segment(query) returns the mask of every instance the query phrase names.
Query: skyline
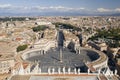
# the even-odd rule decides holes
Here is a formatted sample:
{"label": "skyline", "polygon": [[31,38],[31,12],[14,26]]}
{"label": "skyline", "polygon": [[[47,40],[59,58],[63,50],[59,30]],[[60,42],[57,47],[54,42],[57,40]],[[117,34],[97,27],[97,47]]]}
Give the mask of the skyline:
{"label": "skyline", "polygon": [[5,15],[18,14],[24,14],[28,15],[26,14],[35,15],[33,14],[45,15],[49,14],[54,15],[58,15],[56,14],[61,15],[61,14],[63,15],[65,14],[70,15],[68,14],[73,15],[88,14],[92,15],[99,14],[113,14],[120,13],[120,0],[112,1],[114,0],[63,0],[65,1],[61,0],[62,1],[54,0],[25,0],[0,0],[0,16],[4,15],[7,14]]}

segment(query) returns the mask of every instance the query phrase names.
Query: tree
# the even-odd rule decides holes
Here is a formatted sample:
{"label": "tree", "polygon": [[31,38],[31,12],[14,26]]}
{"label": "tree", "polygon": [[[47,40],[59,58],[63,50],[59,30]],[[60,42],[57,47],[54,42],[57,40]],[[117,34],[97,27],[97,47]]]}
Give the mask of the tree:
{"label": "tree", "polygon": [[[120,28],[111,28],[107,30],[97,30],[97,33],[93,36],[88,39],[89,40],[97,40],[98,38],[105,39],[107,40],[105,41],[108,46],[112,48],[115,48],[120,47],[120,41],[119,43],[120,39]],[[111,41],[108,41],[109,40]]]}
{"label": "tree", "polygon": [[48,27],[44,25],[40,25],[36,27],[33,27],[32,29],[34,32],[43,31],[47,28],[48,28]]}
{"label": "tree", "polygon": [[24,45],[19,45],[17,48],[17,52],[19,52],[24,50],[29,46],[26,44]]}
{"label": "tree", "polygon": [[83,31],[81,29],[77,27],[70,24],[63,23],[57,22],[56,23],[52,23],[54,24],[56,28],[59,28],[59,26],[62,26],[62,28],[67,29],[72,29],[76,31]]}

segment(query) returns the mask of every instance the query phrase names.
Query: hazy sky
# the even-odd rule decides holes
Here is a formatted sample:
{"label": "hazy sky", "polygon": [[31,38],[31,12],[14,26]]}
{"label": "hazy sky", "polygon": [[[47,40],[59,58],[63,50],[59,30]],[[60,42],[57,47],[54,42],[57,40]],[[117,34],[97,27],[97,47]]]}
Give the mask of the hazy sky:
{"label": "hazy sky", "polygon": [[89,13],[120,13],[120,0],[0,0],[0,12],[12,12],[17,13],[21,12],[22,13],[37,12],[74,12]]}

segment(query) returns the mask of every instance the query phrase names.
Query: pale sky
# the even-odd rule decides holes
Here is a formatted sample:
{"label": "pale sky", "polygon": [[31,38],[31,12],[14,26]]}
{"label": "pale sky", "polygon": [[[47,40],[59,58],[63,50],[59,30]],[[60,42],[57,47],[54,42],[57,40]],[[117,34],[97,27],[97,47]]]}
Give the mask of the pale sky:
{"label": "pale sky", "polygon": [[104,14],[105,13],[120,13],[120,0],[0,0],[0,13],[32,13],[30,12],[34,13],[38,13],[51,12],[57,12],[57,13],[61,12],[66,13],[75,12],[83,14],[86,13],[95,14],[100,13]]}

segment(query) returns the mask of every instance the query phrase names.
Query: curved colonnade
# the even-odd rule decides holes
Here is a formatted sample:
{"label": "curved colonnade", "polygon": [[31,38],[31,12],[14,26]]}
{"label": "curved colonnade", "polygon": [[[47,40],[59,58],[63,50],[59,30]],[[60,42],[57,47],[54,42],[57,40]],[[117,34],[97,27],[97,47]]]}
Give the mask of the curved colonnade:
{"label": "curved colonnade", "polygon": [[[108,58],[107,57],[105,54],[99,51],[92,49],[91,49],[80,47],[81,50],[89,50],[95,52],[99,55],[99,58],[91,62],[85,62],[85,63],[88,67],[89,68],[92,66],[94,69],[98,71],[100,69],[107,67]],[[26,50],[25,51],[20,53],[22,55],[20,56],[23,61],[26,61],[27,58],[33,56],[31,57],[35,56],[42,55],[46,54],[47,50],[49,50],[51,47],[52,44],[52,48],[54,45],[55,47],[55,42],[54,41],[51,43],[52,42],[47,43],[47,45],[43,47],[42,46],[42,50],[41,48],[37,48]],[[41,52],[39,54],[37,53],[31,54],[29,53],[37,52],[37,51]],[[81,52],[81,54],[82,54],[82,53]],[[93,57],[94,57],[94,56],[93,55]],[[91,69],[90,68],[90,70],[91,70]]]}

